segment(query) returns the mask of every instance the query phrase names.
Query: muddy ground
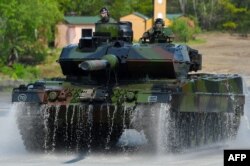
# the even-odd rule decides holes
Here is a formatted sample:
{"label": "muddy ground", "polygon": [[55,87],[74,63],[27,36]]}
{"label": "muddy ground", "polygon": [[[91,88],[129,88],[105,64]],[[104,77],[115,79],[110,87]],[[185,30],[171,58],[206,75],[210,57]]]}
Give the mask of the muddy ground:
{"label": "muddy ground", "polygon": [[237,73],[245,76],[250,77],[250,37],[247,38],[241,37],[238,35],[233,35],[222,33],[211,33],[207,34],[203,34],[198,36],[198,38],[206,39],[206,43],[200,44],[192,45],[192,47],[198,49],[203,56],[202,72],[217,73]]}

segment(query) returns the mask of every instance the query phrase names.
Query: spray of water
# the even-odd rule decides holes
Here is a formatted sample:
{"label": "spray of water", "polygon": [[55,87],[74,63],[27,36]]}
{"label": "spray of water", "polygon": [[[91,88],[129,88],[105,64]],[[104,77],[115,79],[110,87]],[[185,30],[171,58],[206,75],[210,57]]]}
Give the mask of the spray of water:
{"label": "spray of water", "polygon": [[[118,145],[123,146],[143,146],[150,143],[154,145],[157,153],[162,154],[169,150],[169,146],[170,139],[176,139],[173,137],[169,137],[171,130],[172,122],[170,114],[170,105],[166,104],[160,104],[157,106],[148,106],[150,105],[138,106],[136,109],[132,111],[131,117],[131,122],[130,127],[126,125],[125,118],[129,111],[126,109],[123,110],[123,132],[119,140]],[[65,120],[65,125],[64,142],[68,143],[66,147],[79,149],[78,146],[80,146],[82,137],[87,131],[88,135],[86,136],[87,142],[87,148],[91,150],[91,146],[93,135],[92,136],[93,118],[93,109],[91,105],[80,108],[74,107],[70,110],[66,107]],[[1,137],[0,153],[10,153],[14,152],[25,151],[16,123],[16,116],[15,118],[16,111],[20,110],[20,104],[17,106],[13,105],[12,109],[7,116],[1,117],[0,126],[0,132],[5,133]],[[52,148],[53,152],[57,146],[56,142],[58,126],[59,107],[56,107],[54,114],[53,128],[48,127],[48,121],[50,114],[49,106],[48,107],[40,108],[43,113],[45,137],[45,141],[44,144],[45,150]],[[249,143],[248,139],[250,135],[249,130],[250,130],[249,121],[250,114],[249,107],[249,96],[246,97],[245,114],[241,120],[242,122],[238,134],[236,142],[231,143],[237,146],[244,146]],[[107,113],[108,125],[107,136],[104,138],[106,143],[105,148],[109,150],[109,142],[114,131],[114,122],[117,111],[116,107],[114,111],[110,111],[107,105]],[[230,124],[233,118],[231,115],[226,115],[226,125]],[[73,132],[76,125],[78,132],[75,136]],[[71,144],[73,139],[76,139],[76,147]],[[52,145],[48,145],[50,140],[52,140]],[[128,129],[133,126],[136,129]],[[52,131],[52,135],[48,134]],[[70,114],[67,113],[70,111]]]}
{"label": "spray of water", "polygon": [[[195,165],[218,165],[218,166],[223,164],[223,147],[216,145],[211,146],[206,148],[198,148],[188,153],[163,155],[159,153],[157,156],[151,157],[153,156],[135,155],[126,155],[122,154],[121,156],[117,155],[93,155],[85,157],[79,158],[72,158],[72,156],[57,156],[53,155],[45,156],[40,155],[35,157],[28,156],[23,145],[16,123],[16,119],[15,115],[18,110],[20,110],[20,105],[18,106],[14,105],[11,109],[8,114],[4,116],[0,116],[0,130],[1,134],[0,141],[1,141],[0,148],[0,159],[6,158],[0,162],[3,164],[16,165],[21,162],[26,163],[28,158],[29,164],[52,165],[58,165],[64,162],[73,163],[76,165],[119,165],[130,164],[131,166],[136,165],[184,165],[188,166]],[[237,148],[235,149],[243,148],[245,149],[250,147],[249,143],[250,129],[249,123],[250,113],[249,109],[250,107],[250,99],[248,95],[246,99],[245,113],[241,120],[241,124],[236,141],[230,142],[230,147],[224,147],[227,148]],[[148,141],[143,130],[139,130],[139,132],[135,130],[125,129],[128,127],[124,125],[126,135],[132,135],[131,140],[139,139],[139,143],[143,135],[145,143]],[[168,109],[168,106],[163,106],[160,107],[163,108],[160,112],[161,112],[158,117],[164,116],[168,118],[168,114],[162,111]],[[164,121],[165,117],[161,119],[163,120],[159,120],[157,124],[159,128],[166,126],[171,124],[161,124],[160,121]],[[25,154],[23,158],[9,158],[9,157],[17,154]],[[68,129],[70,132],[70,124],[72,119],[71,116],[68,116]],[[163,135],[165,135],[159,132],[157,137]],[[143,114],[143,111],[138,111],[138,114]],[[70,139],[70,134],[69,132],[68,139]],[[162,141],[164,145],[164,140],[160,140],[161,143]],[[78,114],[76,110],[74,115]],[[159,150],[161,152],[161,146]]]}
{"label": "spray of water", "polygon": [[9,155],[24,154],[26,153],[19,131],[17,127],[16,120],[16,112],[19,111],[20,104],[18,108],[17,105],[13,105],[9,111],[8,109],[8,114],[5,115],[0,117],[0,134],[1,132],[0,141],[0,156],[3,155]]}
{"label": "spray of water", "polygon": [[171,130],[169,126],[170,120],[170,105],[168,104],[163,104],[163,103],[160,105],[159,114],[157,128],[157,136],[156,140],[157,144],[156,143],[157,148],[157,152],[161,154],[166,152],[167,150],[168,152],[168,144],[169,140],[168,140],[170,132],[170,130]]}
{"label": "spray of water", "polygon": [[87,118],[88,116],[87,121],[87,122],[89,130],[88,139],[88,143],[87,144],[89,151],[91,150],[92,136],[91,131],[92,133],[93,119],[93,105],[89,105],[88,107],[87,114]]}
{"label": "spray of water", "polygon": [[110,116],[110,107],[107,105],[108,122],[109,129],[108,134],[106,141],[105,149],[108,150],[110,149],[109,144],[111,138],[110,138],[113,131],[114,119],[117,112],[117,108],[116,106],[112,114]]}
{"label": "spray of water", "polygon": [[241,118],[241,122],[237,136],[235,140],[229,143],[229,147],[226,148],[248,149],[250,148],[250,144],[249,140],[250,136],[250,92],[249,94],[250,86],[250,77],[246,77],[246,75],[243,80],[244,80],[243,85],[245,86],[243,86],[245,97],[244,115]]}

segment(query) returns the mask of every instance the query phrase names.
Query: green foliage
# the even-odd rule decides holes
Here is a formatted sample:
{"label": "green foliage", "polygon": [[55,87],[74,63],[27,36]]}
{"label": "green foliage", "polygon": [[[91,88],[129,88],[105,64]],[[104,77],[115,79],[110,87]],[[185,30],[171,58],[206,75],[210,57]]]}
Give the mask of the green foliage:
{"label": "green foliage", "polygon": [[248,5],[244,6],[240,3],[235,2],[231,0],[219,0],[219,4],[221,5],[221,9],[225,15],[222,20],[222,27],[227,29],[228,30],[241,33],[242,34],[246,34],[250,32],[249,25],[250,27],[250,20],[249,22],[250,12],[248,6],[249,4],[250,6],[250,1]]}
{"label": "green foliage", "polygon": [[111,17],[117,19],[118,21],[120,17],[129,14],[133,12],[138,12],[143,14],[147,16],[152,16],[153,12],[153,4],[151,0],[122,0],[124,1],[118,0],[85,0],[84,2],[81,0],[73,0],[75,1],[67,0],[56,0],[58,1],[60,10],[64,12],[63,13],[67,15],[71,13],[73,13],[77,15],[83,15],[87,16],[92,15],[99,15],[99,10],[104,6],[108,8],[110,12]]}
{"label": "green foliage", "polygon": [[230,0],[219,0],[219,4],[223,7],[226,12],[233,14],[242,13],[242,12],[246,12],[247,9],[243,7],[236,7],[235,3],[234,5]]}
{"label": "green foliage", "polygon": [[[110,9],[111,17],[116,18],[114,19],[119,20],[120,17],[127,15],[132,13],[132,9],[130,3],[129,4],[126,0],[122,1],[119,1],[117,0],[113,2],[109,8]],[[117,10],[118,9],[120,10]]]}
{"label": "green foliage", "polygon": [[170,13],[181,13],[180,4],[180,2],[176,0],[168,0],[167,3],[167,12]]}
{"label": "green foliage", "polygon": [[39,78],[40,72],[36,67],[29,66],[25,66],[22,64],[15,63],[12,67],[2,66],[1,69],[3,74],[7,75],[11,78],[15,80],[19,79],[28,80],[33,80]]}
{"label": "green foliage", "polygon": [[224,28],[231,31],[236,29],[237,26],[235,22],[229,21],[223,24],[223,28]]}
{"label": "green foliage", "polygon": [[181,13],[186,16],[193,16],[197,18],[199,25],[202,29],[209,30],[227,30],[236,32],[245,33],[246,34],[250,32],[249,26],[250,26],[249,20],[250,12],[249,7],[250,9],[250,0],[180,0],[178,1],[168,1],[168,12],[173,13]]}
{"label": "green foliage", "polygon": [[105,5],[104,1],[96,0],[83,0],[85,1],[79,0],[73,0],[75,1],[69,0],[57,0],[57,3],[58,1],[60,11],[61,11],[66,15],[71,14],[69,13],[74,13],[77,15],[83,15],[88,16],[99,15],[99,11],[101,7],[105,6]]}
{"label": "green foliage", "polygon": [[200,28],[193,23],[195,22],[189,19],[190,18],[183,17],[182,18],[174,19],[173,23],[170,28],[172,29],[175,35],[175,40],[181,42],[188,42],[190,40],[194,39],[194,35],[200,32]]}
{"label": "green foliage", "polygon": [[250,16],[250,11],[246,11],[248,12],[243,16],[241,17],[242,21],[238,23],[237,29],[237,33],[238,31],[241,35],[246,36],[250,33],[250,27],[249,29],[250,25],[250,18],[249,20]]}
{"label": "green foliage", "polygon": [[44,47],[44,46],[37,42],[33,43],[27,42],[23,44],[23,48],[19,48],[20,55],[19,58],[19,62],[25,64],[34,65],[44,61],[46,58],[48,54],[47,52],[48,48]]}
{"label": "green foliage", "polygon": [[1,38],[0,47],[2,53],[3,51],[3,56],[6,60],[9,55],[11,48],[15,47],[21,48],[18,53],[22,56],[26,56],[25,54],[27,47],[28,43],[34,46],[47,47],[47,43],[53,39],[53,35],[54,27],[55,23],[62,18],[62,14],[58,9],[58,5],[56,1],[52,0],[0,0],[0,34]]}
{"label": "green foliage", "polygon": [[135,11],[145,15],[149,17],[152,17],[153,15],[153,1],[149,0],[132,0],[131,3],[132,11]]}

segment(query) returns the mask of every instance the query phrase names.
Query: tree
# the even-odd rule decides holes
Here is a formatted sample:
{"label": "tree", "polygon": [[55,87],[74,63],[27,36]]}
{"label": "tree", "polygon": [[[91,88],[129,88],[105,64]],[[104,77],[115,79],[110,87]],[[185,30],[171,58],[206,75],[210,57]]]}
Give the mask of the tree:
{"label": "tree", "polygon": [[195,34],[196,34],[200,32],[200,29],[196,24],[195,20],[193,20],[187,17],[179,17],[181,18],[175,18],[173,21],[173,23],[170,27],[173,31],[175,35],[175,40],[177,41],[184,42],[188,42],[190,40],[195,38]]}
{"label": "tree", "polygon": [[249,7],[248,5],[250,4],[248,0],[248,3],[241,3],[235,2],[232,0],[221,0],[219,1],[220,3],[222,12],[225,13],[225,17],[223,17],[222,23],[222,27],[231,30],[239,32],[244,35],[246,35],[250,32],[249,28],[250,24],[250,19],[249,21],[250,14]]}
{"label": "tree", "polygon": [[153,1],[151,0],[132,0],[131,3],[132,11],[135,11],[143,14],[149,17],[152,17],[153,15]]}
{"label": "tree", "polygon": [[104,6],[108,8],[110,12],[112,17],[118,20],[120,17],[131,13],[136,11],[148,16],[152,16],[153,12],[153,1],[151,0],[122,0],[124,1],[118,0],[85,0],[84,2],[81,0],[56,0],[58,1],[60,10],[66,15],[72,12],[77,15],[87,16],[94,15],[98,15],[99,13],[100,8]]}
{"label": "tree", "polygon": [[98,15],[99,13],[100,8],[104,6],[104,1],[96,0],[83,0],[85,1],[79,0],[57,0],[58,4],[59,4],[59,8],[65,15],[69,15],[69,14],[73,13],[76,15],[82,15],[89,16]]}
{"label": "tree", "polygon": [[132,8],[131,3],[127,0],[125,0],[121,1],[117,0],[113,2],[109,8],[111,13],[111,17],[116,18],[114,19],[119,20],[120,17],[127,15],[131,13],[132,13]]}
{"label": "tree", "polygon": [[62,18],[62,14],[58,9],[58,5],[56,1],[52,0],[0,0],[0,28],[1,26],[0,35],[2,36],[0,45],[1,53],[2,51],[4,56],[0,57],[5,61],[8,55],[11,48],[15,47],[20,53],[19,55],[24,57],[28,55],[36,56],[36,52],[41,61],[43,58],[40,51],[47,46],[48,42],[53,39],[53,32],[55,23]]}
{"label": "tree", "polygon": [[181,8],[180,10],[180,5],[179,1],[175,0],[167,0],[167,13],[182,13]]}
{"label": "tree", "polygon": [[230,27],[237,31],[242,31],[244,28],[246,31],[248,26],[249,28],[249,14],[250,0],[244,0],[240,1],[236,0],[180,0],[176,1],[172,0],[173,1],[169,0],[168,3],[168,11],[173,13],[177,13],[181,12],[184,15],[194,17],[197,19],[199,24],[202,29],[211,30],[225,27],[229,28]]}
{"label": "tree", "polygon": [[187,14],[186,13],[187,0],[179,0],[180,7],[183,15]]}

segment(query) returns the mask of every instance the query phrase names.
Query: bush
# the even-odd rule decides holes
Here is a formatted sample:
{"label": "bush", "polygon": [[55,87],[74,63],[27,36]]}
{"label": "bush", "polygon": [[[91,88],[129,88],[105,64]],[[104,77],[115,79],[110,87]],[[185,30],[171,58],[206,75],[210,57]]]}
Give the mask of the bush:
{"label": "bush", "polygon": [[23,64],[34,65],[38,64],[44,61],[48,55],[47,50],[47,48],[43,46],[38,43],[25,43],[22,48],[19,49],[19,62]]}
{"label": "bush", "polygon": [[37,67],[28,66],[24,66],[23,64],[16,63],[11,67],[4,66],[0,68],[3,69],[0,71],[4,74],[9,76],[13,79],[16,80],[20,79],[27,80],[33,80],[39,78],[40,73],[39,69],[35,68]]}
{"label": "bush", "polygon": [[188,42],[190,40],[194,39],[195,37],[194,35],[200,32],[200,28],[194,23],[196,22],[190,19],[191,18],[183,17],[179,17],[181,18],[174,19],[173,24],[172,23],[171,27],[175,35],[176,39],[176,41],[183,42]]}
{"label": "bush", "polygon": [[17,57],[19,57],[14,61],[25,65],[36,65],[44,62],[47,57],[49,54],[48,49],[47,47],[42,45],[37,42],[32,43],[28,42],[21,42],[15,45],[7,45],[4,47],[2,46],[0,42],[0,66],[3,66],[3,64],[7,65],[8,63],[9,56],[10,56],[13,48],[15,48],[17,53]]}

